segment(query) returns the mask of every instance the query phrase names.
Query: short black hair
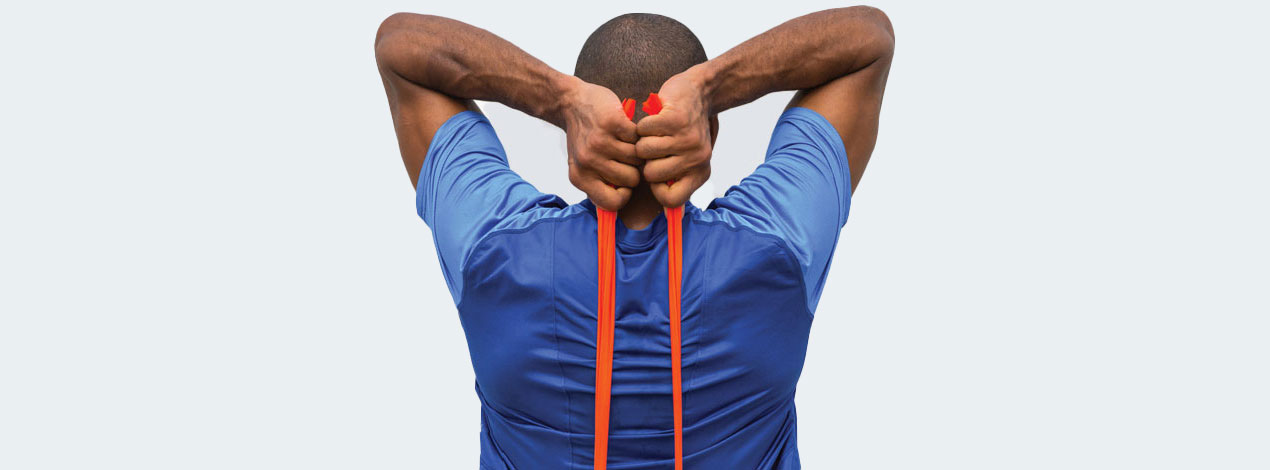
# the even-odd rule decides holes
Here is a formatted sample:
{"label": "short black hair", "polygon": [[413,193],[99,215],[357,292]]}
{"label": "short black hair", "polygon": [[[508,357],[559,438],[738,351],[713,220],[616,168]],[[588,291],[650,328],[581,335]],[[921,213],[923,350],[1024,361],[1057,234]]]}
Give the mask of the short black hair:
{"label": "short black hair", "polygon": [[622,99],[633,98],[642,103],[649,93],[656,92],[668,78],[708,59],[703,46],[693,32],[680,22],[666,16],[644,13],[630,13],[613,18],[602,25],[589,36],[579,53],[574,75],[587,82],[607,87]]}

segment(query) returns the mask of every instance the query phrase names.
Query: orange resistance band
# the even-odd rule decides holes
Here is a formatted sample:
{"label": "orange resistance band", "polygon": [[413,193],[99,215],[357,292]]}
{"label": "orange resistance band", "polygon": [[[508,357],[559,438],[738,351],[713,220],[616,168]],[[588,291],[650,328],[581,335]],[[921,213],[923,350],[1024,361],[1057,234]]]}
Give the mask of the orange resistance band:
{"label": "orange resistance band", "polygon": [[[615,262],[616,246],[615,235],[616,213],[597,207],[598,286],[595,406],[594,470],[606,470],[611,396],[613,351],[615,324]],[[683,424],[681,334],[682,231],[683,206],[666,209],[669,262],[668,267],[669,326],[671,350],[675,469],[683,470]],[[652,92],[642,108],[649,115],[658,114],[662,108],[661,100]],[[626,98],[623,102],[623,109],[629,119],[634,118],[635,100]],[[672,186],[673,180],[666,183]]]}

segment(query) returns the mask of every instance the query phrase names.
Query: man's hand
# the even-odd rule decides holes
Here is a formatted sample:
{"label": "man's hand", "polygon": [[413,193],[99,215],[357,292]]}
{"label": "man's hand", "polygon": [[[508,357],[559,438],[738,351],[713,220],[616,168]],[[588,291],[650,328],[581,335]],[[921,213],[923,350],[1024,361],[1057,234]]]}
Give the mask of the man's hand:
{"label": "man's hand", "polygon": [[563,121],[566,132],[570,182],[585,193],[597,207],[613,211],[621,209],[630,199],[633,189],[641,181],[638,166],[642,161],[636,156],[636,125],[627,118],[618,97],[607,88],[576,79],[564,99]]}
{"label": "man's hand", "polygon": [[709,178],[713,139],[709,105],[705,89],[705,79],[697,66],[672,77],[663,84],[658,93],[662,106],[660,113],[644,117],[638,124],[637,131],[640,137],[635,147],[637,156],[645,161],[643,172],[644,179],[649,182],[654,197],[665,207],[680,207]]}

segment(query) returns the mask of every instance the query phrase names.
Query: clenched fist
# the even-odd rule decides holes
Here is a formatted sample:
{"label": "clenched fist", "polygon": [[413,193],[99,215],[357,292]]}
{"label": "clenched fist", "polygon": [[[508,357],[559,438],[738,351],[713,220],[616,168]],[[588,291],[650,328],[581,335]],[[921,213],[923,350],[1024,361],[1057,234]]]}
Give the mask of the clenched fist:
{"label": "clenched fist", "polygon": [[704,78],[692,68],[668,79],[658,92],[662,107],[658,114],[645,117],[637,124],[638,141],[635,146],[637,156],[645,162],[642,173],[645,180],[649,182],[654,196],[663,207],[678,207],[683,205],[689,198],[710,176],[710,161],[715,133],[705,92]]}
{"label": "clenched fist", "polygon": [[574,86],[563,98],[565,102],[563,117],[567,143],[570,182],[585,193],[597,207],[613,211],[621,209],[631,197],[632,189],[641,182],[639,166],[643,161],[636,156],[635,144],[637,140],[636,125],[628,119],[617,96],[609,88],[576,80]]}

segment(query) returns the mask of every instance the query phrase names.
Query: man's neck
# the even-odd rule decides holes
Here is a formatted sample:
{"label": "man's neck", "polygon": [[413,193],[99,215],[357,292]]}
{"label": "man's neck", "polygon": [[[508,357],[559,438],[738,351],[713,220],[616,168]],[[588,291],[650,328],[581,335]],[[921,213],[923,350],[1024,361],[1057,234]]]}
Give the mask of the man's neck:
{"label": "man's neck", "polygon": [[633,188],[632,196],[626,205],[619,211],[618,215],[622,222],[627,228],[637,230],[643,229],[650,225],[664,209],[654,197],[648,184],[642,181],[639,186]]}

